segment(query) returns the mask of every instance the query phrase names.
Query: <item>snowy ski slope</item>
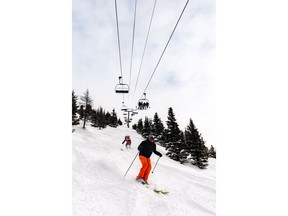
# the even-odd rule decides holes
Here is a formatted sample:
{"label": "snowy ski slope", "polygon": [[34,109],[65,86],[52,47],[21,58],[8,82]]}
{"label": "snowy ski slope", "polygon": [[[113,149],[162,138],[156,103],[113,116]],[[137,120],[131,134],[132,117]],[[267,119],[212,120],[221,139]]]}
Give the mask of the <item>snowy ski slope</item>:
{"label": "snowy ski slope", "polygon": [[[209,158],[209,167],[205,170],[201,170],[194,166],[184,165],[170,159],[165,154],[165,149],[157,144],[157,150],[161,152],[163,156],[159,161],[154,173],[150,173],[148,181],[159,188],[170,191],[169,195],[158,194],[149,189],[134,180],[141,167],[141,163],[137,157],[126,177],[124,175],[137,153],[137,147],[143,139],[136,131],[123,126],[116,128],[109,127],[102,130],[87,125],[86,130],[82,129],[80,125],[74,127],[73,140],[73,216],[94,216],[98,215],[103,216],[167,216],[205,216],[216,215],[216,160]],[[125,150],[125,145],[121,145],[126,134],[130,134],[132,141],[132,149]],[[152,170],[158,158],[154,153],[151,157],[152,163]],[[122,147],[124,151],[120,151]]]}

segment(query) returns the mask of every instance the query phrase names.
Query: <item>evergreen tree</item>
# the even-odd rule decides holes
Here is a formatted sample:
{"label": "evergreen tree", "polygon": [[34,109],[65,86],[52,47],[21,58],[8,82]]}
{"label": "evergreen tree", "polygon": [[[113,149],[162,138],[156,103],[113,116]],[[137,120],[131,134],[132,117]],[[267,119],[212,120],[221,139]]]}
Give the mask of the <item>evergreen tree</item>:
{"label": "evergreen tree", "polygon": [[123,125],[123,124],[120,118],[118,120],[118,125],[121,125],[119,126]]}
{"label": "evergreen tree", "polygon": [[75,95],[74,90],[72,92],[72,125],[76,125],[79,124],[79,118],[77,117],[77,113],[78,109],[77,100],[78,96]]}
{"label": "evergreen tree", "polygon": [[149,137],[148,136],[151,132],[151,121],[149,121],[148,117],[145,117],[144,124],[142,131],[142,136],[145,138]]}
{"label": "evergreen tree", "polygon": [[168,135],[168,129],[166,129],[164,128],[161,139],[161,143],[160,144],[164,147],[166,148],[167,146],[166,142],[167,144],[168,142],[168,137],[167,139]]}
{"label": "evergreen tree", "polygon": [[199,155],[199,160],[197,164],[197,166],[201,169],[205,169],[208,165],[208,160],[209,154],[208,149],[205,145],[205,141],[204,141],[202,136],[200,133],[200,146],[199,153],[200,157]]}
{"label": "evergreen tree", "polygon": [[89,103],[86,107],[84,114],[86,113],[86,121],[87,121],[91,120],[92,110],[92,105],[90,104]]}
{"label": "evergreen tree", "polygon": [[194,165],[196,165],[194,161],[196,157],[196,152],[198,151],[198,147],[200,138],[200,135],[191,118],[189,121],[189,125],[187,127],[185,131],[185,137],[186,143],[189,149],[190,157],[189,159],[191,160],[192,159],[191,163]]}
{"label": "evergreen tree", "polygon": [[84,106],[82,105],[80,105],[80,107],[78,111],[80,121],[81,120],[83,120],[84,116]]}
{"label": "evergreen tree", "polygon": [[137,132],[140,134],[142,134],[143,127],[143,123],[142,118],[138,120],[137,127]]}
{"label": "evergreen tree", "polygon": [[89,94],[89,90],[87,89],[85,93],[80,98],[82,102],[85,109],[84,110],[84,116],[83,125],[83,129],[85,129],[85,125],[88,118],[89,118],[89,114],[91,113],[92,109],[92,104],[93,100],[91,98]]}
{"label": "evergreen tree", "polygon": [[106,117],[105,112],[101,106],[100,108],[98,108],[96,112],[97,112],[97,118],[98,116],[97,121],[97,125],[99,128],[99,129],[107,127],[106,126]]}
{"label": "evergreen tree", "polygon": [[91,126],[96,127],[97,127],[97,120],[98,116],[96,115],[98,115],[96,110],[94,108],[91,113]]}
{"label": "evergreen tree", "polygon": [[216,152],[212,144],[208,152],[209,153],[209,157],[217,159],[216,158]]}
{"label": "evergreen tree", "polygon": [[107,123],[107,119],[106,119],[107,117],[105,112],[102,107],[98,108],[97,110],[93,111],[92,122],[92,126],[94,127],[98,127],[100,129],[105,128],[107,124],[105,123]]}
{"label": "evergreen tree", "polygon": [[110,125],[111,118],[111,114],[108,112],[106,112],[105,117],[105,127],[108,125]]}
{"label": "evergreen tree", "polygon": [[181,132],[180,137],[181,135],[181,145],[180,150],[181,148],[179,155],[179,159],[181,164],[188,162],[187,157],[188,159],[189,153],[189,148],[187,144],[186,143],[185,137],[184,133],[187,133],[185,132]]}
{"label": "evergreen tree", "polygon": [[166,145],[167,155],[168,156],[172,159],[176,161],[180,161],[181,142],[181,132],[179,128],[178,124],[176,121],[175,115],[173,112],[173,110],[171,106],[168,110],[168,119],[166,123],[167,123],[167,128],[165,136]]}
{"label": "evergreen tree", "polygon": [[112,127],[117,127],[118,125],[117,115],[115,111],[115,109],[113,109],[111,114],[110,123],[109,125]]}
{"label": "evergreen tree", "polygon": [[132,126],[132,130],[133,129],[137,131],[137,124],[133,124]]}
{"label": "evergreen tree", "polygon": [[157,140],[161,146],[164,146],[164,141],[162,135],[163,137],[164,126],[161,120],[158,116],[157,111],[154,116],[153,121],[154,134]]}
{"label": "evergreen tree", "polygon": [[202,169],[204,169],[208,164],[208,150],[202,137],[198,130],[195,126],[191,118],[185,132],[185,137],[186,143],[189,149],[190,153],[190,158],[189,158],[192,164],[197,166]]}

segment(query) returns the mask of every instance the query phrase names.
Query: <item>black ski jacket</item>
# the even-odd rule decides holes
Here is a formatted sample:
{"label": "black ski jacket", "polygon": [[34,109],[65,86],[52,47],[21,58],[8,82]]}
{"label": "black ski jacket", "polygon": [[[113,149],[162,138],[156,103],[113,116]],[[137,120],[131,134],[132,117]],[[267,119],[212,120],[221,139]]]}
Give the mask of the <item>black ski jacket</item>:
{"label": "black ski jacket", "polygon": [[147,140],[141,142],[141,143],[138,147],[139,152],[139,156],[143,156],[147,158],[151,158],[150,157],[152,154],[152,152],[159,156],[163,156],[162,155],[160,152],[156,151],[156,144],[154,142],[150,142],[147,138]]}

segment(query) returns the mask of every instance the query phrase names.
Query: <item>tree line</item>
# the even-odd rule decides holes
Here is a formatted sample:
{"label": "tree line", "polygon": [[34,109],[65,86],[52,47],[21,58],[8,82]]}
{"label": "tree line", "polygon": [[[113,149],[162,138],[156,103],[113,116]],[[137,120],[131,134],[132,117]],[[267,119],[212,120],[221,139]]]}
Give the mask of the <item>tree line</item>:
{"label": "tree line", "polygon": [[[180,130],[172,108],[171,106],[168,110],[168,114],[166,123],[167,127],[165,128],[163,123],[156,112],[152,120],[146,116],[143,122],[143,119],[139,119],[137,124],[132,125],[133,130],[134,129],[145,138],[150,134],[154,135],[158,144],[164,147],[167,151],[166,155],[172,159],[181,163],[189,163],[198,167],[204,170],[208,165],[208,157],[216,158],[216,152],[212,144],[209,150],[205,145],[203,137],[190,117],[188,125],[183,132]],[[98,129],[106,128],[107,126],[116,127],[123,124],[117,114],[114,109],[110,112],[106,112],[102,107],[95,109],[93,107],[93,102],[88,89],[80,96],[79,100],[73,89],[72,94],[72,125],[77,125],[83,122],[83,127],[85,130],[86,122],[91,121],[91,126],[100,128]]]}
{"label": "tree line", "polygon": [[190,118],[188,126],[185,128],[184,132],[180,130],[172,108],[171,106],[168,110],[168,115],[166,123],[167,127],[166,129],[163,123],[156,112],[152,120],[145,116],[144,122],[143,119],[139,119],[137,124],[132,125],[132,128],[135,130],[145,138],[150,134],[153,134],[155,137],[157,142],[167,150],[166,155],[172,159],[181,163],[190,163],[204,170],[208,165],[208,157],[216,158],[216,151],[212,145],[209,150],[205,145],[205,142],[202,135],[196,127],[191,118]]}
{"label": "tree line", "polygon": [[83,123],[83,126],[81,126],[85,129],[87,120],[91,122],[91,126],[96,127],[100,128],[98,129],[106,128],[108,125],[112,127],[118,127],[118,126],[123,124],[119,117],[118,119],[114,108],[111,112],[106,112],[102,107],[96,108],[98,109],[93,109],[93,99],[92,101],[88,88],[81,97],[80,95],[80,99],[79,104],[78,102],[78,98],[79,96],[75,95],[74,89],[72,92],[72,125],[76,125],[80,124],[80,119]]}

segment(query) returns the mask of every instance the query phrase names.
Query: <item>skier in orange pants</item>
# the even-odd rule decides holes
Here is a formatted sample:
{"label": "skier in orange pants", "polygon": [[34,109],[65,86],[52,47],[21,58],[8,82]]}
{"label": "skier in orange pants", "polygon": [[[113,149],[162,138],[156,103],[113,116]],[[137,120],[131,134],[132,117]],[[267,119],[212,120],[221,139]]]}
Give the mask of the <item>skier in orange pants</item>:
{"label": "skier in orange pants", "polygon": [[162,154],[156,150],[156,145],[154,142],[154,137],[151,135],[149,135],[148,139],[144,141],[143,140],[139,146],[138,145],[139,154],[139,158],[142,164],[142,168],[141,168],[139,173],[137,177],[136,178],[137,181],[141,181],[146,184],[148,184],[147,180],[150,173],[152,167],[151,162],[150,156],[152,155],[152,152],[159,156],[160,157],[162,157]]}

